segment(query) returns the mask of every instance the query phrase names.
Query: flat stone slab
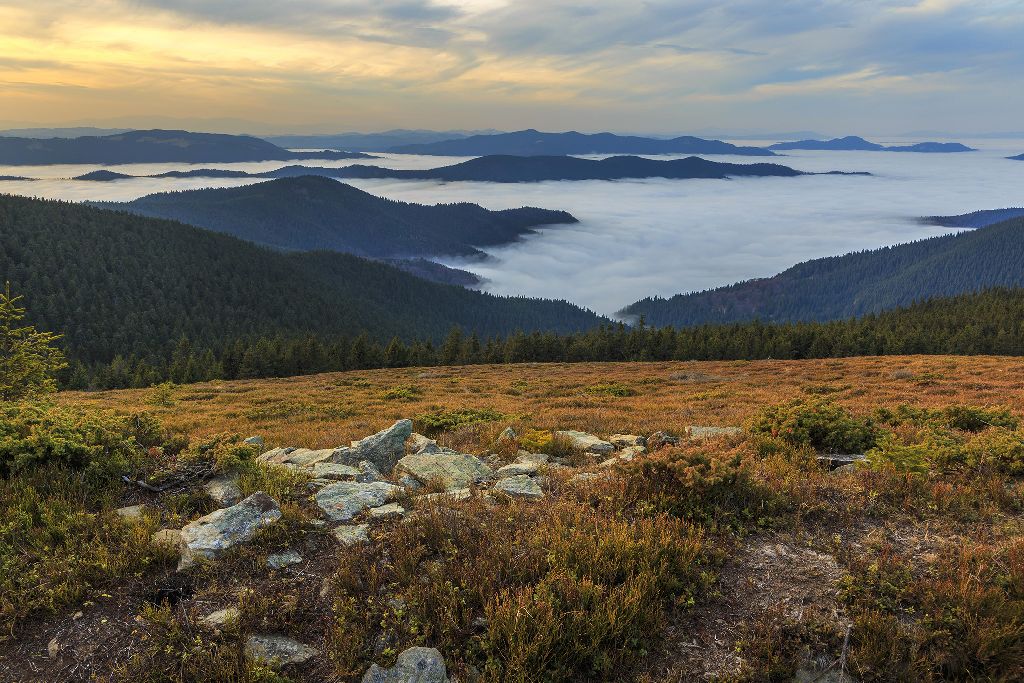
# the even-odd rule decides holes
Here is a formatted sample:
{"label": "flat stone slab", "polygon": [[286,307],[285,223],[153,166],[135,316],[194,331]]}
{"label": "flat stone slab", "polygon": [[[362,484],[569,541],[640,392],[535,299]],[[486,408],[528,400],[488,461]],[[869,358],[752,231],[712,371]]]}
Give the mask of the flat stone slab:
{"label": "flat stone slab", "polygon": [[537,500],[543,498],[544,494],[538,483],[532,477],[525,475],[518,475],[503,479],[495,483],[494,490],[515,498],[530,500]]}
{"label": "flat stone slab", "polygon": [[409,474],[422,484],[429,484],[433,482],[440,482],[447,489],[465,488],[473,483],[485,480],[492,475],[492,469],[475,456],[457,453],[437,453],[404,456],[398,463],[397,467],[399,471]]}
{"label": "flat stone slab", "polygon": [[305,663],[319,654],[317,650],[285,636],[268,634],[251,635],[246,642],[244,651],[247,659],[276,667]]}
{"label": "flat stone slab", "polygon": [[623,448],[639,446],[643,446],[645,442],[645,438],[637,435],[619,434],[614,434],[607,440],[619,448]]}
{"label": "flat stone slab", "polygon": [[334,529],[333,534],[337,542],[343,546],[348,547],[363,543],[369,542],[369,534],[368,536],[369,525],[364,524],[358,525],[343,525]]}
{"label": "flat stone slab", "polygon": [[540,464],[535,462],[524,462],[520,463],[514,463],[503,466],[496,471],[496,476],[503,478],[520,475],[525,475],[532,476],[538,472]]}
{"label": "flat stone slab", "polygon": [[337,480],[341,481],[346,480],[354,480],[361,474],[361,470],[356,467],[339,463],[323,462],[316,462],[312,468],[312,473],[315,478]]}
{"label": "flat stone slab", "polygon": [[444,492],[425,494],[417,498],[416,501],[431,502],[450,502],[467,500],[472,497],[472,489],[468,488],[452,489]]}
{"label": "flat stone slab", "polygon": [[182,528],[181,535],[183,549],[179,569],[189,566],[200,558],[215,559],[224,552],[238,545],[250,541],[260,529],[276,522],[281,518],[281,512],[277,503],[267,493],[257,492],[233,506],[219,510],[198,519]]}
{"label": "flat stone slab", "polygon": [[313,450],[305,448],[295,448],[289,447],[273,449],[259,456],[256,460],[264,463],[300,467],[313,467],[316,463],[332,460],[341,449],[329,449]]}
{"label": "flat stone slab", "polygon": [[738,436],[743,434],[743,428],[732,426],[725,427],[717,426],[695,426],[691,425],[686,428],[686,433],[691,440],[699,440],[726,437]]}
{"label": "flat stone slab", "polygon": [[387,521],[402,518],[406,512],[405,508],[396,503],[391,503],[379,507],[371,508],[369,512],[371,521]]}
{"label": "flat stone slab", "polygon": [[363,483],[359,482],[339,482],[320,489],[315,496],[316,503],[330,520],[337,522],[348,522],[366,509],[383,505],[391,501],[402,489],[392,484],[384,482]]}
{"label": "flat stone slab", "polygon": [[303,559],[302,555],[298,552],[294,550],[287,550],[280,553],[273,554],[267,557],[266,565],[272,569],[280,569],[289,566],[301,563]]}
{"label": "flat stone slab", "polygon": [[600,455],[606,455],[616,450],[614,444],[603,440],[591,434],[571,430],[555,432],[555,435],[570,440],[574,448],[588,453],[592,453]]}

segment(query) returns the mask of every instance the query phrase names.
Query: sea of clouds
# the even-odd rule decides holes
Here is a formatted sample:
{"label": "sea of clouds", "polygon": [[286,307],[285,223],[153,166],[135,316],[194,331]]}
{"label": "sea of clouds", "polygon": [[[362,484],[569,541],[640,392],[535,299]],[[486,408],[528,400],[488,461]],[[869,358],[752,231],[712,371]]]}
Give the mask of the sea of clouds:
{"label": "sea of clouds", "polygon": [[[988,141],[969,143],[982,151],[959,154],[921,154],[874,152],[793,152],[773,160],[805,171],[869,171],[873,176],[821,176],[719,180],[652,180],[552,182],[532,184],[446,183],[427,181],[361,180],[349,182],[373,194],[417,203],[474,202],[492,209],[532,206],[570,211],[581,223],[546,227],[517,243],[487,250],[492,257],[485,262],[446,262],[473,271],[487,280],[484,289],[495,293],[566,299],[608,315],[642,297],[701,290],[752,278],[770,276],[804,260],[921,239],[948,231],[916,222],[917,217],[1024,205],[1024,162],[1006,160],[1006,156],[1024,151],[1020,142]],[[256,180],[216,179],[136,179],[103,183],[66,180],[97,166],[45,166],[41,167],[0,167],[0,175],[23,175],[43,180],[0,182],[0,192],[73,200],[128,200],[159,191],[242,185]],[[354,162],[304,162],[308,165],[333,166],[367,162],[399,168],[425,168],[457,162],[462,159],[388,154],[381,160]],[[124,173],[147,174],[188,167],[180,164],[134,164],[107,167]],[[280,167],[281,162],[200,165],[210,167],[262,171]],[[750,163],[758,159],[709,156],[715,160]]]}

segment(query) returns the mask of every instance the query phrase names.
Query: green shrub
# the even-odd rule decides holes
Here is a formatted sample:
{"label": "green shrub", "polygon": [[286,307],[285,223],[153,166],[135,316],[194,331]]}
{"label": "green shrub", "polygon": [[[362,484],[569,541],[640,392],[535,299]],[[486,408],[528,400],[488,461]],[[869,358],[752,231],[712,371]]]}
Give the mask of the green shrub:
{"label": "green shrub", "polygon": [[875,446],[880,434],[879,430],[871,419],[854,416],[841,406],[829,401],[798,399],[785,404],[767,407],[755,417],[750,426],[751,433],[769,435],[797,446],[808,445],[820,451],[834,453],[862,453]]}
{"label": "green shrub", "polygon": [[423,414],[416,418],[417,428],[426,435],[433,435],[475,424],[505,420],[507,416],[490,409],[475,409],[466,408],[451,410],[438,410]]}
{"label": "green shrub", "polygon": [[191,448],[183,457],[187,461],[196,461],[200,460],[209,462],[212,466],[213,471],[220,473],[243,469],[253,462],[260,453],[258,446],[244,442],[243,437],[237,434],[218,434]]}
{"label": "green shrub", "polygon": [[875,410],[875,418],[880,422],[894,426],[909,425],[952,429],[969,432],[981,432],[993,426],[1016,430],[1020,420],[1005,407],[985,408],[963,405],[952,405],[938,410],[914,407],[903,404],[894,409],[882,408]]}
{"label": "green shrub", "polygon": [[388,389],[381,393],[381,397],[386,400],[400,400],[409,401],[418,399],[422,394],[422,389],[414,385],[399,385]]}

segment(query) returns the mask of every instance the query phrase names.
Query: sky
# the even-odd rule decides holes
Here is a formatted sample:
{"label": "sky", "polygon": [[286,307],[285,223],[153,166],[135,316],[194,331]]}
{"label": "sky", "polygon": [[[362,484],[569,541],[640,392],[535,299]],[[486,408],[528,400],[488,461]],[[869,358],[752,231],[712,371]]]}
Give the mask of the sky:
{"label": "sky", "polygon": [[0,0],[0,127],[98,125],[133,127],[165,126],[257,133],[372,131],[392,128],[594,130],[661,133],[725,130],[746,132],[816,130],[831,134],[894,135],[905,131],[936,130],[984,133],[1024,129],[1024,0],[260,0]]}

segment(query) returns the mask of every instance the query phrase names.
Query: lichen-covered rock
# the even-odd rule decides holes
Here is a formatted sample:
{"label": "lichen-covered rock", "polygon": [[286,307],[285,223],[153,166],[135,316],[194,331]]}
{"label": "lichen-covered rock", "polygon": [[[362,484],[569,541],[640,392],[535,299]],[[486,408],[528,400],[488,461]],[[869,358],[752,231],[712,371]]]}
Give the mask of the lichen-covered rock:
{"label": "lichen-covered rock", "polygon": [[511,426],[503,430],[496,440],[496,444],[500,446],[515,446],[518,439],[518,434]]}
{"label": "lichen-covered rock", "polygon": [[204,483],[203,487],[208,496],[220,507],[228,507],[237,504],[242,498],[242,492],[238,484],[238,475],[227,474],[215,477],[208,480]]}
{"label": "lichen-covered rock", "polygon": [[199,620],[201,625],[213,630],[218,630],[233,622],[237,622],[240,616],[240,610],[236,607],[232,606],[212,612]]}
{"label": "lichen-covered rock", "polygon": [[375,434],[358,441],[353,441],[351,447],[346,449],[339,449],[330,461],[355,465],[364,460],[372,463],[380,472],[390,473],[398,459],[402,457],[405,449],[405,443],[412,433],[412,420],[404,419],[395,423],[390,427]]}
{"label": "lichen-covered rock", "polygon": [[568,430],[555,432],[556,436],[567,439],[572,443],[573,447],[581,451],[601,455],[609,454],[616,449],[614,445],[595,436],[584,432]]}
{"label": "lichen-covered rock", "polygon": [[329,449],[313,450],[305,448],[277,448],[260,455],[256,460],[263,463],[297,467],[312,467],[319,462],[338,460],[333,460],[342,449]]}
{"label": "lichen-covered rock", "polygon": [[744,431],[739,427],[701,426],[692,425],[687,427],[686,431],[688,436],[692,440],[705,440],[714,438],[729,437],[741,435]]}
{"label": "lichen-covered rock", "polygon": [[658,431],[650,435],[646,440],[646,446],[647,450],[653,453],[664,447],[678,445],[680,441],[679,437],[674,436],[662,431]]}
{"label": "lichen-covered rock", "polygon": [[492,475],[492,470],[478,458],[472,455],[456,453],[437,453],[404,456],[397,464],[399,470],[410,475],[423,484],[439,482],[447,489],[465,488],[473,483],[485,480]]}
{"label": "lichen-covered rock", "polygon": [[395,519],[399,519],[404,516],[406,512],[403,507],[396,503],[391,503],[379,507],[371,508],[369,512],[371,521],[386,521]]}
{"label": "lichen-covered rock", "polygon": [[447,671],[443,657],[438,649],[422,647],[412,647],[399,654],[395,666],[388,669],[381,668],[376,664],[372,665],[362,679],[362,683],[448,683]]}
{"label": "lichen-covered rock", "polygon": [[520,475],[525,475],[532,476],[538,472],[540,465],[535,462],[518,462],[509,464],[499,468],[496,472],[496,476],[502,478]]}
{"label": "lichen-covered rock", "polygon": [[182,528],[181,532],[182,546],[182,554],[179,569],[190,566],[199,558],[214,559],[224,552],[240,544],[250,541],[258,530],[280,520],[281,512],[277,503],[265,493],[257,492],[233,506],[219,510],[198,519]]}
{"label": "lichen-covered rock", "polygon": [[371,462],[363,460],[358,463],[359,475],[356,476],[355,480],[362,483],[370,483],[383,480],[383,476],[374,464]]}
{"label": "lichen-covered rock", "polygon": [[548,463],[550,459],[550,456],[546,454],[537,454],[529,453],[528,451],[520,450],[517,454],[515,461],[515,463],[532,463],[540,466]]}
{"label": "lichen-covered rock", "polygon": [[444,492],[426,494],[419,497],[415,500],[425,502],[450,502],[466,500],[472,498],[472,489],[467,487],[459,489],[451,489]]}
{"label": "lichen-covered rock", "polygon": [[544,497],[542,489],[534,479],[526,475],[518,475],[503,479],[495,483],[494,490],[514,498],[530,500],[537,500]]}
{"label": "lichen-covered rock", "polygon": [[302,555],[297,551],[289,549],[282,552],[269,555],[266,562],[268,567],[272,569],[280,569],[289,566],[301,563],[303,559]]}
{"label": "lichen-covered rock", "polygon": [[614,434],[607,440],[619,448],[625,448],[639,446],[643,446],[645,441],[644,437],[635,435],[619,434]]}
{"label": "lichen-covered rock", "polygon": [[318,462],[313,465],[312,472],[313,476],[319,479],[326,479],[342,481],[347,480],[355,480],[362,472],[356,467],[339,463],[323,462]]}
{"label": "lichen-covered rock", "polygon": [[320,489],[315,496],[316,503],[330,520],[337,522],[347,522],[368,508],[381,506],[390,501],[401,491],[400,487],[384,482],[361,483],[357,482],[339,482]]}
{"label": "lichen-covered rock", "polygon": [[294,664],[303,664],[319,654],[317,650],[285,636],[279,635],[258,634],[250,636],[246,642],[244,651],[247,659],[275,667],[282,667]]}
{"label": "lichen-covered rock", "polygon": [[334,529],[333,534],[337,542],[343,546],[348,547],[369,541],[369,537],[368,533],[369,527],[366,523],[358,525],[342,525]]}
{"label": "lichen-covered rock", "polygon": [[116,509],[115,512],[118,516],[127,519],[138,519],[144,514],[146,507],[143,503],[136,505],[128,506]]}
{"label": "lichen-covered rock", "polygon": [[245,439],[243,443],[255,446],[259,448],[264,448],[265,446],[264,439],[260,436],[252,436]]}

